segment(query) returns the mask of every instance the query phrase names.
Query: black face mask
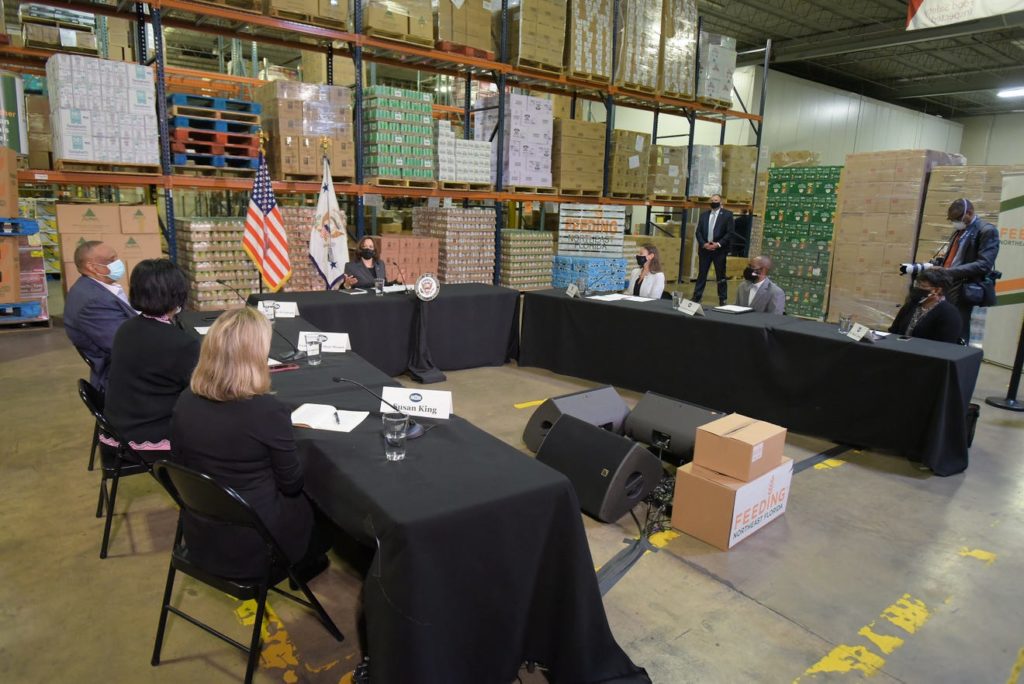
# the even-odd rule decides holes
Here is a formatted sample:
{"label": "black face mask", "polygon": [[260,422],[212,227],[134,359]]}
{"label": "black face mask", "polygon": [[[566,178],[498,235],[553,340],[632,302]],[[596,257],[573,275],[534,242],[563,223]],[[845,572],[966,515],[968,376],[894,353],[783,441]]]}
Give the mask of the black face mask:
{"label": "black face mask", "polygon": [[367,260],[375,258],[375,250],[371,249],[360,249],[360,255],[363,259],[367,259]]}
{"label": "black face mask", "polygon": [[642,267],[647,263],[647,259],[645,256],[641,255],[636,255],[636,261],[639,266]]}
{"label": "black face mask", "polygon": [[744,270],[743,275],[744,279],[748,281],[753,283],[758,281],[759,276],[758,272],[754,269],[748,266]]}
{"label": "black face mask", "polygon": [[719,202],[712,202],[711,201],[710,206],[713,210],[717,210],[721,207],[721,203]]}

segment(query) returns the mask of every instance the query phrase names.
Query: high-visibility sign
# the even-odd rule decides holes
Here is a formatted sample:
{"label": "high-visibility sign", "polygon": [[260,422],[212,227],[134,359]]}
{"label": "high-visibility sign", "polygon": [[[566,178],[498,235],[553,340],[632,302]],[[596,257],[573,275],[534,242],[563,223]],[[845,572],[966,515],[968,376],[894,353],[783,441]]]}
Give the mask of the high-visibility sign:
{"label": "high-visibility sign", "polygon": [[922,29],[959,23],[1024,10],[1024,0],[908,0],[907,30]]}

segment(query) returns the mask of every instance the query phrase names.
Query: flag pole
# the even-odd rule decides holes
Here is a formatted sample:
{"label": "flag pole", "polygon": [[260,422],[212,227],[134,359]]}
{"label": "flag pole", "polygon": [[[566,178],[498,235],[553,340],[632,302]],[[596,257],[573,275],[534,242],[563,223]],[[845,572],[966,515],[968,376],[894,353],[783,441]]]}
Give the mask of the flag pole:
{"label": "flag pole", "polygon": [[[259,149],[259,155],[265,158],[265,146],[266,136],[262,126],[258,129]],[[258,280],[258,291],[262,296],[264,289],[264,280],[262,270],[260,270]],[[265,235],[264,237],[264,245],[266,245]]]}

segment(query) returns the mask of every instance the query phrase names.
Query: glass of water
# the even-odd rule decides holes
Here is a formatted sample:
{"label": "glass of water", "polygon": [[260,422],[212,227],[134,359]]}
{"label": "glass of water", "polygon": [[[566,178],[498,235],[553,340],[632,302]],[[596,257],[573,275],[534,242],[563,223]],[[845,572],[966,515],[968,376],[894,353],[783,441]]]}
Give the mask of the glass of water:
{"label": "glass of water", "polygon": [[678,309],[680,305],[681,301],[681,293],[677,291],[673,291],[671,294],[672,301],[672,305],[673,309]]}
{"label": "glass of water", "polygon": [[409,422],[409,417],[401,413],[386,413],[382,416],[385,444],[385,454],[388,461],[399,461],[404,459],[406,454],[406,439]]}
{"label": "glass of water", "polygon": [[839,319],[839,332],[842,334],[846,334],[850,332],[852,328],[853,324],[852,316],[847,314],[842,314]]}
{"label": "glass of water", "polygon": [[374,278],[374,294],[381,297],[384,293],[385,280],[382,278]]}
{"label": "glass of water", "polygon": [[276,316],[276,312],[277,306],[275,302],[262,302],[261,305],[262,311],[269,322],[272,324],[274,323]]}
{"label": "glass of water", "polygon": [[315,366],[320,364],[322,360],[322,342],[320,334],[307,334],[305,339],[307,363],[311,366]]}

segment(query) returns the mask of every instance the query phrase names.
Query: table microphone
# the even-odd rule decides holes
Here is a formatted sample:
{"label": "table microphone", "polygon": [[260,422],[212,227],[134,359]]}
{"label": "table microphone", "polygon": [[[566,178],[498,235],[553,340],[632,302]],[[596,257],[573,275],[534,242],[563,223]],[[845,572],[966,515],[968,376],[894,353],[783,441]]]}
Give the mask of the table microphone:
{"label": "table microphone", "polygon": [[[281,361],[292,361],[301,359],[305,357],[305,352],[301,352],[294,343],[279,331],[271,324],[272,332],[287,343],[293,351],[288,353],[279,355]],[[240,298],[247,307],[248,305],[247,297],[246,299],[238,289],[219,279],[214,281],[230,290]]]}
{"label": "table microphone", "polygon": [[360,388],[386,405],[390,407],[396,412],[407,416],[409,420],[406,436],[409,440],[418,438],[424,435],[426,431],[424,427],[406,414],[361,383],[353,380],[335,376],[332,380],[337,383],[347,383],[352,384]]}
{"label": "table microphone", "polygon": [[404,294],[409,294],[408,283],[405,276],[404,272],[401,267],[396,261],[392,260],[390,263],[395,266],[398,270],[402,279],[403,289]]}

